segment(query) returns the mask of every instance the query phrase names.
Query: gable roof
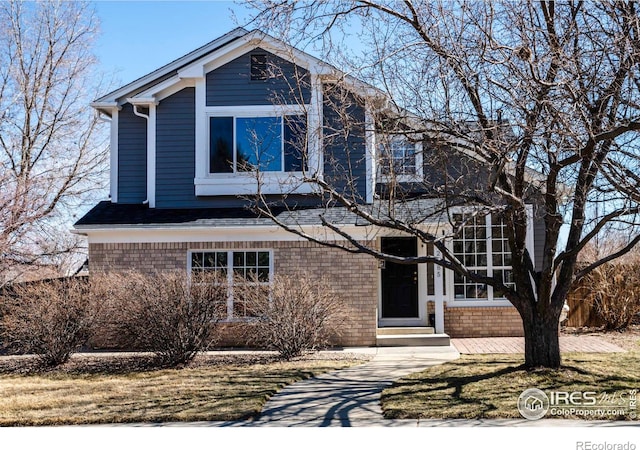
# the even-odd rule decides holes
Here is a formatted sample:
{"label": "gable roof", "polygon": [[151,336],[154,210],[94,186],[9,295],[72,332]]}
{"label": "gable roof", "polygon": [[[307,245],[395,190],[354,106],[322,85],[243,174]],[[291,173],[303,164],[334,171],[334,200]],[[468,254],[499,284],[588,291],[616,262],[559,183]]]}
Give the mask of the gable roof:
{"label": "gable roof", "polygon": [[204,76],[203,70],[206,64],[210,64],[217,59],[222,59],[226,54],[244,46],[258,46],[308,70],[319,75],[336,77],[361,91],[365,91],[369,95],[381,95],[380,91],[372,86],[341,71],[329,64],[315,57],[258,30],[249,31],[243,28],[239,27],[193,51],[95,100],[91,106],[97,109],[108,109],[119,106],[140,94],[146,99],[148,91],[161,83],[165,87],[172,84],[176,84],[185,79],[190,79]]}
{"label": "gable roof", "polygon": [[177,74],[178,70],[197,59],[203,57],[246,34],[249,32],[243,28],[239,27],[167,64],[97,99],[91,105],[99,109],[100,104],[114,103],[121,99],[134,94],[140,92],[154,84]]}

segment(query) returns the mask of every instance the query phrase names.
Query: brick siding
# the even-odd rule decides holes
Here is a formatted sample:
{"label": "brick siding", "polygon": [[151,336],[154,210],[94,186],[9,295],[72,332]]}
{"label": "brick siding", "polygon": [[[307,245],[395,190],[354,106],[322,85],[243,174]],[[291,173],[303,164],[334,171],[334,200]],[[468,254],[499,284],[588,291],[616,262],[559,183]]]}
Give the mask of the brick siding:
{"label": "brick siding", "polygon": [[[94,273],[104,271],[123,271],[133,269],[149,272],[168,270],[187,270],[188,250],[201,250],[268,249],[273,251],[273,265],[275,274],[282,274],[306,272],[312,277],[328,279],[336,291],[340,293],[345,303],[349,322],[344,324],[342,336],[336,339],[335,344],[347,346],[364,346],[375,345],[376,338],[378,293],[377,262],[369,256],[353,254],[304,241],[261,241],[257,242],[190,242],[168,243],[129,243],[89,244],[90,268]],[[445,301],[445,332],[452,337],[474,337],[523,336],[521,320],[514,307],[447,307]],[[227,324],[220,343],[227,346],[242,346],[243,342],[234,324]],[[434,304],[431,300],[427,306],[427,313],[434,313]]]}
{"label": "brick siding", "polygon": [[[95,272],[124,271],[134,269],[146,272],[169,270],[187,270],[188,250],[232,249],[273,249],[273,265],[275,274],[282,274],[306,272],[312,277],[327,279],[342,297],[350,320],[343,327],[343,334],[336,339],[335,345],[354,346],[362,346],[375,345],[377,320],[377,264],[373,258],[366,255],[352,254],[304,241],[262,241],[258,242],[229,242],[127,243],[89,244],[90,271]],[[227,345],[240,345],[244,343],[232,337],[236,334],[231,324],[227,336],[222,337],[222,342]]]}
{"label": "brick siding", "polygon": [[[512,306],[496,307],[492,306],[482,307],[448,307],[445,301],[445,309],[444,313],[445,325],[445,333],[452,337],[512,337],[524,335],[521,319],[516,309]],[[427,313],[434,313],[434,302],[428,302]]]}

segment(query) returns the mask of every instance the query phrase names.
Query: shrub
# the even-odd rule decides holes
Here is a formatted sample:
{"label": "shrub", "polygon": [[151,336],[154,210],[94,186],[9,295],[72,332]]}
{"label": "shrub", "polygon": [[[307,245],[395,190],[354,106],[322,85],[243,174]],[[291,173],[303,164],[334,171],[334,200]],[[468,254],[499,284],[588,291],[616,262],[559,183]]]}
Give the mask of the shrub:
{"label": "shrub", "polygon": [[640,260],[622,263],[610,263],[602,265],[589,274],[585,283],[588,287],[597,316],[602,320],[606,329],[611,330],[624,330],[640,315]]}
{"label": "shrub", "polygon": [[215,336],[214,327],[216,322],[226,315],[227,285],[212,275],[193,276],[190,280],[184,272],[169,272],[147,275],[135,272],[129,272],[125,274],[108,276],[111,285],[117,278],[119,287],[106,311],[103,328],[110,328],[118,334],[125,345],[132,348],[154,352],[162,365],[171,366],[188,363],[201,351],[211,346]]}
{"label": "shrub", "polygon": [[282,358],[287,360],[328,345],[333,337],[339,334],[341,324],[345,317],[340,298],[325,280],[316,280],[304,275],[297,276],[275,276],[269,291],[258,289],[254,286],[236,287],[235,295],[242,295],[247,303],[255,320],[247,329],[250,342],[276,350]]}
{"label": "shrub", "polygon": [[2,339],[9,351],[20,353],[34,353],[43,365],[56,366],[65,363],[73,352],[77,351],[87,340],[98,311],[96,300],[91,293],[90,284],[86,279],[76,278],[67,278],[17,284],[6,290],[3,296],[3,312],[1,324]]}

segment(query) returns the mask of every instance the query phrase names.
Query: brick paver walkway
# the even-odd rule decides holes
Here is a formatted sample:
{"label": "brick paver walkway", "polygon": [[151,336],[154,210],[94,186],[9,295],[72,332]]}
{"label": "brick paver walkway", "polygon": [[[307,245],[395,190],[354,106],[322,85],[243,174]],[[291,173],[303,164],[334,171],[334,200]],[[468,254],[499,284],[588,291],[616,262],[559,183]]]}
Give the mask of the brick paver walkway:
{"label": "brick paver walkway", "polygon": [[[451,343],[456,347],[461,354],[480,354],[503,353],[524,353],[524,338],[520,337],[498,337],[496,338],[455,338],[451,339]],[[560,336],[560,343],[561,351],[566,352],[600,352],[605,353],[620,352],[624,352],[625,350],[600,338],[593,336]]]}

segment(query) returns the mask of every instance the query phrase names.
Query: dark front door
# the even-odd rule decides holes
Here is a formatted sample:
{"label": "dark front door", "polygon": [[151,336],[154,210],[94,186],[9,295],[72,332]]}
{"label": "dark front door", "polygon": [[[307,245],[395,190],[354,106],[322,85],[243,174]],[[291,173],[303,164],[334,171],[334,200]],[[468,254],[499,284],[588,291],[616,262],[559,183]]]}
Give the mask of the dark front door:
{"label": "dark front door", "polygon": [[[382,294],[382,318],[419,318],[418,301],[418,272],[416,264],[401,264],[386,262],[381,272]],[[417,243],[416,238],[382,238],[381,248],[384,253],[392,254],[398,256],[417,256]]]}

